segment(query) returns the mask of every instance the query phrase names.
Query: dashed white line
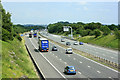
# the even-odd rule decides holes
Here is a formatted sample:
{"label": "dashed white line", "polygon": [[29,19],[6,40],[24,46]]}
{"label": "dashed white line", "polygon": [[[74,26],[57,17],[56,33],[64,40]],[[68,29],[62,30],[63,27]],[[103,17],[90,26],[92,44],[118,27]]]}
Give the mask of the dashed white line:
{"label": "dashed white line", "polygon": [[58,59],[61,60],[63,59]]}
{"label": "dashed white line", "polygon": [[81,60],[80,63],[82,63]]}
{"label": "dashed white line", "polygon": [[[52,64],[43,54],[41,54],[44,59],[57,71],[61,76],[67,80],[65,76]],[[30,40],[33,46],[37,49],[34,44],[33,44],[31,40]],[[39,53],[41,53],[40,51]]]}
{"label": "dashed white line", "polygon": [[96,72],[100,73],[102,72],[98,71]]}
{"label": "dashed white line", "polygon": [[72,58],[75,60],[76,60],[76,58]]}
{"label": "dashed white line", "polygon": [[68,64],[66,62],[63,63]]}
{"label": "dashed white line", "polygon": [[58,58],[57,55],[56,58]]}
{"label": "dashed white line", "polygon": [[78,71],[79,75],[80,74],[82,73]]}
{"label": "dashed white line", "polygon": [[91,67],[89,66],[88,66],[89,68]]}

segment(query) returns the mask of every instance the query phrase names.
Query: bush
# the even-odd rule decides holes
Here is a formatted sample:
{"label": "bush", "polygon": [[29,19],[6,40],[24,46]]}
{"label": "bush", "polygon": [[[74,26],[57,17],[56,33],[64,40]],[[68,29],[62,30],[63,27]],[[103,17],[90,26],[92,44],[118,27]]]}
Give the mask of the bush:
{"label": "bush", "polygon": [[117,39],[120,39],[120,32],[116,27],[114,30],[114,33]]}
{"label": "bush", "polygon": [[17,39],[20,41],[22,41],[22,38],[18,35],[17,34]]}
{"label": "bush", "polygon": [[101,35],[101,34],[100,30],[97,29],[93,32],[95,32],[95,38],[96,38]]}
{"label": "bush", "polygon": [[103,35],[108,35],[111,31],[107,26],[103,26],[99,29],[102,31],[103,31]]}
{"label": "bush", "polygon": [[6,29],[2,28],[2,40],[5,41],[9,40],[10,34]]}

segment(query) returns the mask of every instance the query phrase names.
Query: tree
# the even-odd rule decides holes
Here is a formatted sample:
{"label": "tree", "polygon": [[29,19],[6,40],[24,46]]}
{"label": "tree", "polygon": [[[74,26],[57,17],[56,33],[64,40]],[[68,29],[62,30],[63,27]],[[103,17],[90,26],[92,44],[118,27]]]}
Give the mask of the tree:
{"label": "tree", "polygon": [[103,31],[103,35],[108,35],[111,31],[107,26],[103,26],[99,29],[102,31]]}
{"label": "tree", "polygon": [[101,35],[101,33],[99,29],[96,29],[95,31],[94,29],[95,37],[96,38]]}
{"label": "tree", "polygon": [[114,30],[114,33],[117,39],[120,39],[120,32],[116,27]]}
{"label": "tree", "polygon": [[9,36],[10,34],[6,29],[2,28],[2,40],[5,41],[9,40]]}
{"label": "tree", "polygon": [[[11,21],[11,15],[8,11],[6,14],[6,12],[3,8],[2,11],[2,28],[5,28],[2,30],[6,29],[5,30],[9,32],[9,34],[11,35],[5,36],[9,38],[9,40],[13,40],[13,32],[14,34],[13,29],[13,25]],[[4,35],[1,36],[4,37]],[[3,33],[4,33],[5,32],[3,32]]]}

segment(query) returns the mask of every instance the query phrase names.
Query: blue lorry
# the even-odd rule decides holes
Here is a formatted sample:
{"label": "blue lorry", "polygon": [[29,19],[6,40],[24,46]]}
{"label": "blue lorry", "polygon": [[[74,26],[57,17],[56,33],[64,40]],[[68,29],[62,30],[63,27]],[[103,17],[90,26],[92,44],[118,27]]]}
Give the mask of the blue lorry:
{"label": "blue lorry", "polygon": [[48,53],[49,47],[49,40],[48,40],[44,38],[40,38],[38,42],[39,46],[39,50],[43,52],[43,51],[47,51]]}

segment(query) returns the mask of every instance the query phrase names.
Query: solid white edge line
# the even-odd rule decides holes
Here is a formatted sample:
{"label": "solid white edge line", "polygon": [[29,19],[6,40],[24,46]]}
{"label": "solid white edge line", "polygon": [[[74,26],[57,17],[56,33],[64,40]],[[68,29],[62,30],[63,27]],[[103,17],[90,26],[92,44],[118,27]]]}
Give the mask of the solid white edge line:
{"label": "solid white edge line", "polygon": [[[41,52],[39,52],[46,61],[48,61],[49,64],[58,72],[61,76],[67,80],[65,76],[52,64]],[[34,44],[33,44],[31,40],[30,40],[33,46],[37,49]]]}
{"label": "solid white edge line", "polygon": [[[118,71],[113,69],[109,67],[99,63],[90,59],[80,55],[80,54],[78,55],[88,60],[100,65],[109,69],[115,72],[120,73]],[[58,45],[60,47],[66,50],[66,49]],[[74,54],[76,54],[75,52]]]}
{"label": "solid white edge line", "polygon": [[[99,63],[90,59],[80,55],[81,54],[78,54],[80,56],[88,60],[100,65],[109,69],[115,72],[120,73],[118,71],[113,69],[109,67]],[[58,45],[56,46],[58,46],[66,50],[66,49]],[[76,53],[73,54],[76,54],[77,55]]]}
{"label": "solid white edge line", "polygon": [[45,74],[44,76],[43,72],[38,65],[36,61],[31,53],[31,50],[30,52],[28,45],[27,47],[32,57],[36,64],[43,76],[45,79]]}

